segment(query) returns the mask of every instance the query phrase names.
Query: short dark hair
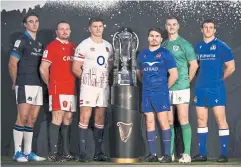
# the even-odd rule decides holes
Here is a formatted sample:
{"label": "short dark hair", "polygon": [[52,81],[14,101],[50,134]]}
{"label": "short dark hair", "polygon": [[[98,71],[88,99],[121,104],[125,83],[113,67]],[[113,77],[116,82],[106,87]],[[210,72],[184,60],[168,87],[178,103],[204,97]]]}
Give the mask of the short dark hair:
{"label": "short dark hair", "polygon": [[148,37],[151,31],[155,31],[162,35],[162,30],[159,28],[150,28],[148,31]]}
{"label": "short dark hair", "polygon": [[56,29],[58,29],[59,24],[63,23],[70,24],[66,21],[62,20],[63,21],[59,21],[57,24]]}
{"label": "short dark hair", "polygon": [[177,20],[178,24],[179,22],[179,21],[178,17],[174,16],[170,16],[168,17],[167,17],[166,21],[169,20],[173,19]]}
{"label": "short dark hair", "polygon": [[214,28],[216,28],[216,24],[214,20],[210,19],[205,19],[207,20],[204,20],[201,26],[202,29],[205,23],[213,23],[214,24]]}
{"label": "short dark hair", "polygon": [[27,19],[31,16],[36,16],[38,18],[40,17],[34,12],[30,12],[26,14],[23,19],[23,23],[27,23]]}
{"label": "short dark hair", "polygon": [[91,18],[89,21],[89,26],[94,22],[102,22],[104,25],[104,19],[103,19],[99,17],[93,17],[95,18]]}

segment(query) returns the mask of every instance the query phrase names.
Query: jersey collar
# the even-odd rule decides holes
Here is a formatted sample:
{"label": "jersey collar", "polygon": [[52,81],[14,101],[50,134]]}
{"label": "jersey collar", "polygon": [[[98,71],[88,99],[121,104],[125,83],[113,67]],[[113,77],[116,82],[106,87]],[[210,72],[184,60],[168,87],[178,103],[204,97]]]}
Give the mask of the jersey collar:
{"label": "jersey collar", "polygon": [[[28,32],[27,29],[24,33],[29,39],[35,41]],[[36,35],[36,39],[37,41],[37,37]]]}
{"label": "jersey collar", "polygon": [[57,40],[63,44],[68,44],[69,42],[66,43],[57,37],[56,40]]}

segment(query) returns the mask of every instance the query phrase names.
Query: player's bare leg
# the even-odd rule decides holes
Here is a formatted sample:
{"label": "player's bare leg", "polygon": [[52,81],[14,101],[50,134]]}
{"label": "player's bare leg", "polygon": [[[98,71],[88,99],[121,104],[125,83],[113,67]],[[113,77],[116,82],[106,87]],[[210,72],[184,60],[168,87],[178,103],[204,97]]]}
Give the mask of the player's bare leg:
{"label": "player's bare leg", "polygon": [[68,161],[71,160],[75,159],[74,158],[70,153],[70,126],[72,122],[72,114],[73,116],[72,112],[69,112],[65,111],[63,119],[63,122],[61,128],[61,133],[63,141],[63,155],[62,157]]}
{"label": "player's bare leg", "polygon": [[35,105],[31,105],[31,107],[28,115],[26,124],[24,134],[24,153],[30,162],[31,161],[44,161],[45,159],[45,158],[38,156],[34,153],[32,151],[32,143],[33,133],[34,125],[36,121],[40,110],[40,106]]}
{"label": "player's bare leg", "polygon": [[174,117],[173,110],[173,106],[170,106],[170,110],[171,111],[167,112],[168,118],[168,120],[172,134],[171,141],[171,150],[172,160],[173,162],[175,158],[174,153],[174,146],[175,142],[174,144],[175,138],[174,123]]}
{"label": "player's bare leg", "polygon": [[54,110],[56,111],[52,111],[52,120],[49,126],[49,137],[50,149],[50,153],[48,157],[48,160],[51,161],[65,161],[61,159],[57,153],[58,153],[58,148],[57,144],[58,142],[59,130],[63,120],[64,114],[65,112],[61,110]]}
{"label": "player's bare leg", "polygon": [[103,141],[104,129],[105,113],[105,109],[107,108],[101,107],[96,107],[95,112],[95,117],[94,132],[95,148],[95,154],[93,159],[96,161],[109,161],[109,159],[103,152],[101,148]]}
{"label": "player's bare leg", "polygon": [[157,116],[159,123],[160,128],[161,126],[162,132],[162,138],[164,145],[164,157],[159,161],[162,163],[168,163],[172,162],[171,151],[171,135],[172,135],[168,119],[168,111],[157,112]]}
{"label": "player's bare leg", "polygon": [[200,162],[207,161],[206,150],[206,144],[208,132],[207,121],[208,123],[208,108],[204,107],[196,107],[197,120],[198,124],[198,130],[197,128],[199,143],[199,154],[198,154],[192,158],[192,162]]}
{"label": "player's bare leg", "polygon": [[86,155],[86,146],[88,135],[88,126],[89,122],[92,112],[92,107],[85,106],[81,106],[80,108],[80,112],[79,129],[79,146],[80,154],[79,161],[82,162],[89,162],[89,161]]}
{"label": "player's bare leg", "polygon": [[31,104],[23,103],[17,105],[18,112],[17,119],[15,123],[15,125],[13,131],[13,135],[15,150],[15,154],[13,158],[18,162],[27,162],[28,160],[24,155],[22,152],[21,145],[22,147],[22,142],[25,129],[25,123],[27,122],[29,113],[31,109]]}
{"label": "player's bare leg", "polygon": [[225,106],[216,106],[214,107],[213,108],[213,112],[216,119],[217,125],[218,123],[219,130],[220,142],[221,148],[221,152],[220,156],[217,160],[217,162],[228,162],[228,145],[229,127],[226,119]]}
{"label": "player's bare leg", "polygon": [[183,138],[184,146],[184,153],[182,154],[182,158],[179,159],[179,162],[186,163],[187,163],[191,162],[191,158],[190,153],[192,137],[192,131],[191,127],[189,123],[189,116],[188,112],[189,108],[189,104],[177,104],[178,119],[181,125]]}
{"label": "player's bare leg", "polygon": [[157,162],[156,149],[156,140],[157,136],[155,128],[155,116],[153,112],[146,112],[144,113],[145,115],[146,121],[147,137],[149,148],[149,152],[150,152],[148,156],[143,160],[146,162]]}

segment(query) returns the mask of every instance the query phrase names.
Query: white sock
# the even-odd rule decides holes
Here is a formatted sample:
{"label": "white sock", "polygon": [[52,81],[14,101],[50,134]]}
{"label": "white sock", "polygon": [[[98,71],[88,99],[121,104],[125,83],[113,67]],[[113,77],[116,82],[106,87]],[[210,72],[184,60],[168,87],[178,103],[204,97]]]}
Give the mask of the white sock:
{"label": "white sock", "polygon": [[22,127],[15,125],[13,131],[14,146],[15,148],[15,154],[19,151],[20,153],[22,149],[21,149],[23,137],[23,133],[24,127]]}
{"label": "white sock", "polygon": [[24,154],[26,155],[30,154],[32,147],[33,130],[34,129],[30,127],[26,127],[25,125],[25,130],[23,134],[24,138]]}

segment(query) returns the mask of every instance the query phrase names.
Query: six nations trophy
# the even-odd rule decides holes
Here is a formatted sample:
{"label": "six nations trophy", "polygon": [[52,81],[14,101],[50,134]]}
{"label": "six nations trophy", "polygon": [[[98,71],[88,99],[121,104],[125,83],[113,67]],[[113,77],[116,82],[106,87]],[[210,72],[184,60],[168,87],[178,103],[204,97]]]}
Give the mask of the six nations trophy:
{"label": "six nations trophy", "polygon": [[139,43],[138,36],[134,32],[127,28],[123,28],[123,29],[115,33],[113,37],[114,61],[113,80],[113,84],[111,87],[111,102],[110,109],[111,113],[110,122],[110,156],[112,161],[118,163],[132,163],[137,162],[140,156],[142,143],[140,143],[142,137],[141,134],[141,126],[140,122],[141,120],[141,116],[139,110],[139,89],[137,85],[136,68],[136,54]]}

